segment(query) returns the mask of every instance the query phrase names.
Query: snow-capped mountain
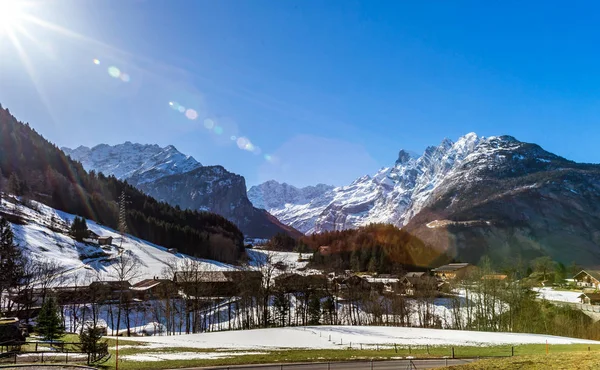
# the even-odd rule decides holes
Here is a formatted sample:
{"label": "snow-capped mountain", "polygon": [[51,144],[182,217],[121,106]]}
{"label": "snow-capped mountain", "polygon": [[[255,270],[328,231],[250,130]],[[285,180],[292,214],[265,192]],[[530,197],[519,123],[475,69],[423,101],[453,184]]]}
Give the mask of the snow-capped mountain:
{"label": "snow-capped mountain", "polygon": [[134,185],[153,181],[161,177],[193,170],[203,166],[192,157],[182,154],[172,145],[161,147],[155,144],[151,145],[127,142],[112,146],[105,144],[100,144],[91,148],[83,146],[71,149],[65,147],[60,148],[72,158],[82,163],[85,169],[112,175],[119,179],[126,179],[130,183]]}
{"label": "snow-capped mountain", "polygon": [[251,187],[248,191],[248,195],[255,207],[266,209],[277,209],[283,207],[287,204],[305,204],[331,190],[334,189],[334,186],[323,184],[318,184],[314,186],[309,186],[302,188],[298,188],[292,185],[285,183],[280,183],[274,180],[271,180],[259,185]]}
{"label": "snow-capped mountain", "polygon": [[63,148],[63,151],[73,159],[81,162],[86,170],[93,170],[125,180],[147,194],[157,199],[182,208],[217,213],[235,223],[246,236],[256,238],[268,238],[280,232],[298,236],[299,232],[283,224],[264,210],[253,207],[247,196],[245,180],[242,176],[230,172],[220,166],[203,166],[192,157],[183,154],[171,145],[162,148],[157,145],[147,145],[128,142],[113,146],[102,144],[89,148],[81,146],[75,149]]}
{"label": "snow-capped mountain", "polygon": [[421,208],[434,188],[478,145],[487,139],[469,133],[454,143],[446,138],[439,146],[427,148],[423,155],[418,157],[405,150],[401,150],[394,165],[380,170],[372,176],[366,175],[357,179],[349,185],[335,188],[321,187],[322,191],[311,193],[315,196],[295,197],[287,197],[289,185],[276,183],[271,181],[251,188],[248,193],[252,202],[259,207],[263,206],[284,223],[294,227],[303,232],[311,233],[329,230],[338,230],[360,226],[375,222],[384,222],[402,226]]}
{"label": "snow-capped mountain", "polygon": [[[334,188],[314,198],[295,203],[278,203],[268,210],[286,224],[308,233],[351,228],[375,222],[391,223],[406,229],[444,253],[469,262],[478,262],[482,255],[488,255],[495,261],[513,264],[543,255],[548,255],[564,263],[572,261],[586,265],[600,264],[600,165],[575,163],[548,152],[535,144],[521,142],[511,136],[483,137],[470,133],[453,142],[445,138],[438,146],[428,147],[422,155],[416,156],[401,150],[393,166],[382,169],[372,176],[363,176],[347,186]],[[249,195],[257,193],[251,189]]]}

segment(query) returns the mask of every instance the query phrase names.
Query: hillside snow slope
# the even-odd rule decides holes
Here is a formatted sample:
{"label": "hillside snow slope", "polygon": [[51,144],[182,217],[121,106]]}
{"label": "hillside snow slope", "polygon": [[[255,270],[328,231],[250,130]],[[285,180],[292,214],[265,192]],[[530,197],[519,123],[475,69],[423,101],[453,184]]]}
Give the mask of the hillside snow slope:
{"label": "hillside snow slope", "polygon": [[[111,280],[111,265],[120,254],[124,253],[131,256],[139,262],[139,274],[136,280],[160,276],[163,269],[167,267],[169,262],[193,258],[180,253],[174,254],[169,253],[166,248],[126,234],[122,240],[118,232],[110,228],[98,224],[91,220],[87,220],[88,229],[100,236],[113,236],[113,245],[101,247],[94,242],[78,242],[71,238],[66,232],[75,215],[59,211],[38,202],[32,201],[23,203],[15,198],[10,197],[1,200],[0,213],[12,216],[17,216],[22,222],[11,223],[15,238],[15,242],[22,248],[24,255],[33,260],[55,261],[64,267],[66,276],[77,277],[80,283],[96,280]],[[197,260],[208,270],[230,270],[238,267],[210,260]]]}

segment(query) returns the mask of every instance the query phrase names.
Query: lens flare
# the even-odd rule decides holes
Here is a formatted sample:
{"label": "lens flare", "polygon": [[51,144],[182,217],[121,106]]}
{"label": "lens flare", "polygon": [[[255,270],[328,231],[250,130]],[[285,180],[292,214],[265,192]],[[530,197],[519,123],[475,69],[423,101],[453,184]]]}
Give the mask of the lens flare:
{"label": "lens flare", "polygon": [[249,143],[249,141],[248,139],[244,137],[241,137],[237,139],[236,143],[239,148],[244,150]]}
{"label": "lens flare", "polygon": [[237,139],[238,138],[234,135],[233,135],[229,138],[233,141],[236,141]]}
{"label": "lens flare", "polygon": [[183,106],[179,105],[177,109],[180,113],[184,113],[186,110],[187,109]]}
{"label": "lens flare", "polygon": [[211,130],[214,126],[215,125],[213,120],[209,118],[208,118],[204,120],[204,127],[210,130]]}
{"label": "lens flare", "polygon": [[224,130],[223,129],[221,126],[215,126],[213,130],[215,134],[220,135],[222,134]]}
{"label": "lens flare", "polygon": [[100,65],[100,60],[96,59],[93,59],[93,63],[96,65]]}
{"label": "lens flare", "polygon": [[193,109],[187,109],[185,113],[186,117],[191,120],[193,120],[197,119],[198,115],[198,113]]}
{"label": "lens flare", "polygon": [[120,79],[124,82],[128,82],[130,81],[130,77],[127,73],[123,73],[120,75]]}
{"label": "lens flare", "polygon": [[108,73],[111,77],[115,78],[119,78],[120,74],[121,74],[120,70],[116,67],[115,66],[111,66],[109,67],[108,68]]}

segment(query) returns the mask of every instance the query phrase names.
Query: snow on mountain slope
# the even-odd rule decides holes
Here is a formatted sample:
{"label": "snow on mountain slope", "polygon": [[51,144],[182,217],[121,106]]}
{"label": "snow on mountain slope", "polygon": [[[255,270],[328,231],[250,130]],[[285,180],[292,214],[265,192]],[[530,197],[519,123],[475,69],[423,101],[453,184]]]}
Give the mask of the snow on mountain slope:
{"label": "snow on mountain slope", "polygon": [[302,188],[298,188],[292,185],[285,183],[279,183],[273,179],[262,184],[251,187],[248,191],[248,196],[255,207],[265,209],[274,209],[283,207],[287,204],[305,204],[331,190],[335,187],[334,186],[323,184],[318,184],[314,186],[309,186]]}
{"label": "snow on mountain slope", "polygon": [[[244,177],[228,171],[221,166],[203,166],[194,159],[179,152],[172,146],[161,148],[157,145],[147,145],[128,142],[113,146],[101,144],[92,148],[80,147],[73,149],[61,149],[73,159],[81,162],[86,170],[93,170],[125,180],[143,192],[157,199],[182,208],[216,213],[234,223],[247,237],[262,238],[269,238],[278,233],[286,233],[296,237],[302,234],[283,224],[263,210],[254,207],[248,198]],[[311,193],[307,188],[306,193]]]}
{"label": "snow on mountain slope", "polygon": [[147,145],[129,142],[113,146],[102,144],[90,148],[83,146],[74,149],[60,148],[73,159],[81,162],[86,170],[93,170],[109,175],[113,175],[119,179],[124,179],[133,184],[140,184],[152,181],[161,177],[190,171],[203,166],[192,157],[184,155],[171,145],[162,148],[157,145]]}
{"label": "snow on mountain slope", "polygon": [[[112,245],[101,247],[94,242],[77,242],[62,231],[68,229],[67,225],[71,223],[75,216],[49,207],[39,202],[31,201],[29,206],[18,202],[13,197],[0,201],[0,212],[11,215],[15,215],[22,219],[24,224],[13,223],[12,228],[15,235],[15,241],[22,249],[26,256],[34,260],[56,261],[66,269],[66,275],[76,276],[84,281],[102,279],[111,280],[111,273],[110,264],[122,253],[126,253],[139,261],[140,274],[138,280],[160,275],[162,270],[171,261],[193,258],[180,253],[171,255],[165,248],[126,234],[122,241],[119,233],[114,230],[91,221],[87,220],[88,229],[100,236],[110,236],[114,238]],[[214,261],[197,259],[206,270],[231,270],[237,267]],[[52,230],[61,230],[57,232]]]}
{"label": "snow on mountain slope", "polygon": [[[249,192],[249,199],[257,204],[266,206],[268,211],[284,223],[306,233],[353,228],[376,222],[391,223],[400,227],[405,225],[431,201],[432,194],[442,183],[450,181],[467,181],[477,180],[477,167],[487,168],[506,157],[504,153],[516,150],[530,144],[522,143],[509,136],[495,137],[479,137],[474,133],[469,133],[454,142],[445,138],[438,146],[428,147],[421,156],[417,156],[405,150],[401,150],[394,165],[380,170],[372,176],[367,175],[359,178],[349,185],[326,190],[311,197],[287,197],[289,185],[271,181],[252,188]],[[529,150],[523,158],[550,162],[560,158],[540,149]]]}

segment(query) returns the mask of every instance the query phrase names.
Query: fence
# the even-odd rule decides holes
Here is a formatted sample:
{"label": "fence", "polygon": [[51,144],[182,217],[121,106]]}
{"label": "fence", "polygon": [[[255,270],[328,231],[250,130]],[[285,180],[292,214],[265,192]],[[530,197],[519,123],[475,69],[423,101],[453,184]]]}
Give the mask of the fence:
{"label": "fence", "polygon": [[8,342],[0,343],[0,364],[37,363],[80,363],[85,362],[89,364],[93,362],[103,362],[110,358],[107,344],[101,344],[97,351],[99,355],[88,352],[82,350],[81,343],[69,342],[18,342],[12,341]]}
{"label": "fence", "polygon": [[411,370],[437,368],[465,364],[475,361],[474,359],[404,359],[402,360],[385,360],[379,361],[371,360],[367,360],[347,362],[322,362],[295,364],[252,365],[236,366],[224,366],[205,368],[208,370],[233,370],[237,369],[252,370],[388,370],[409,369]]}

